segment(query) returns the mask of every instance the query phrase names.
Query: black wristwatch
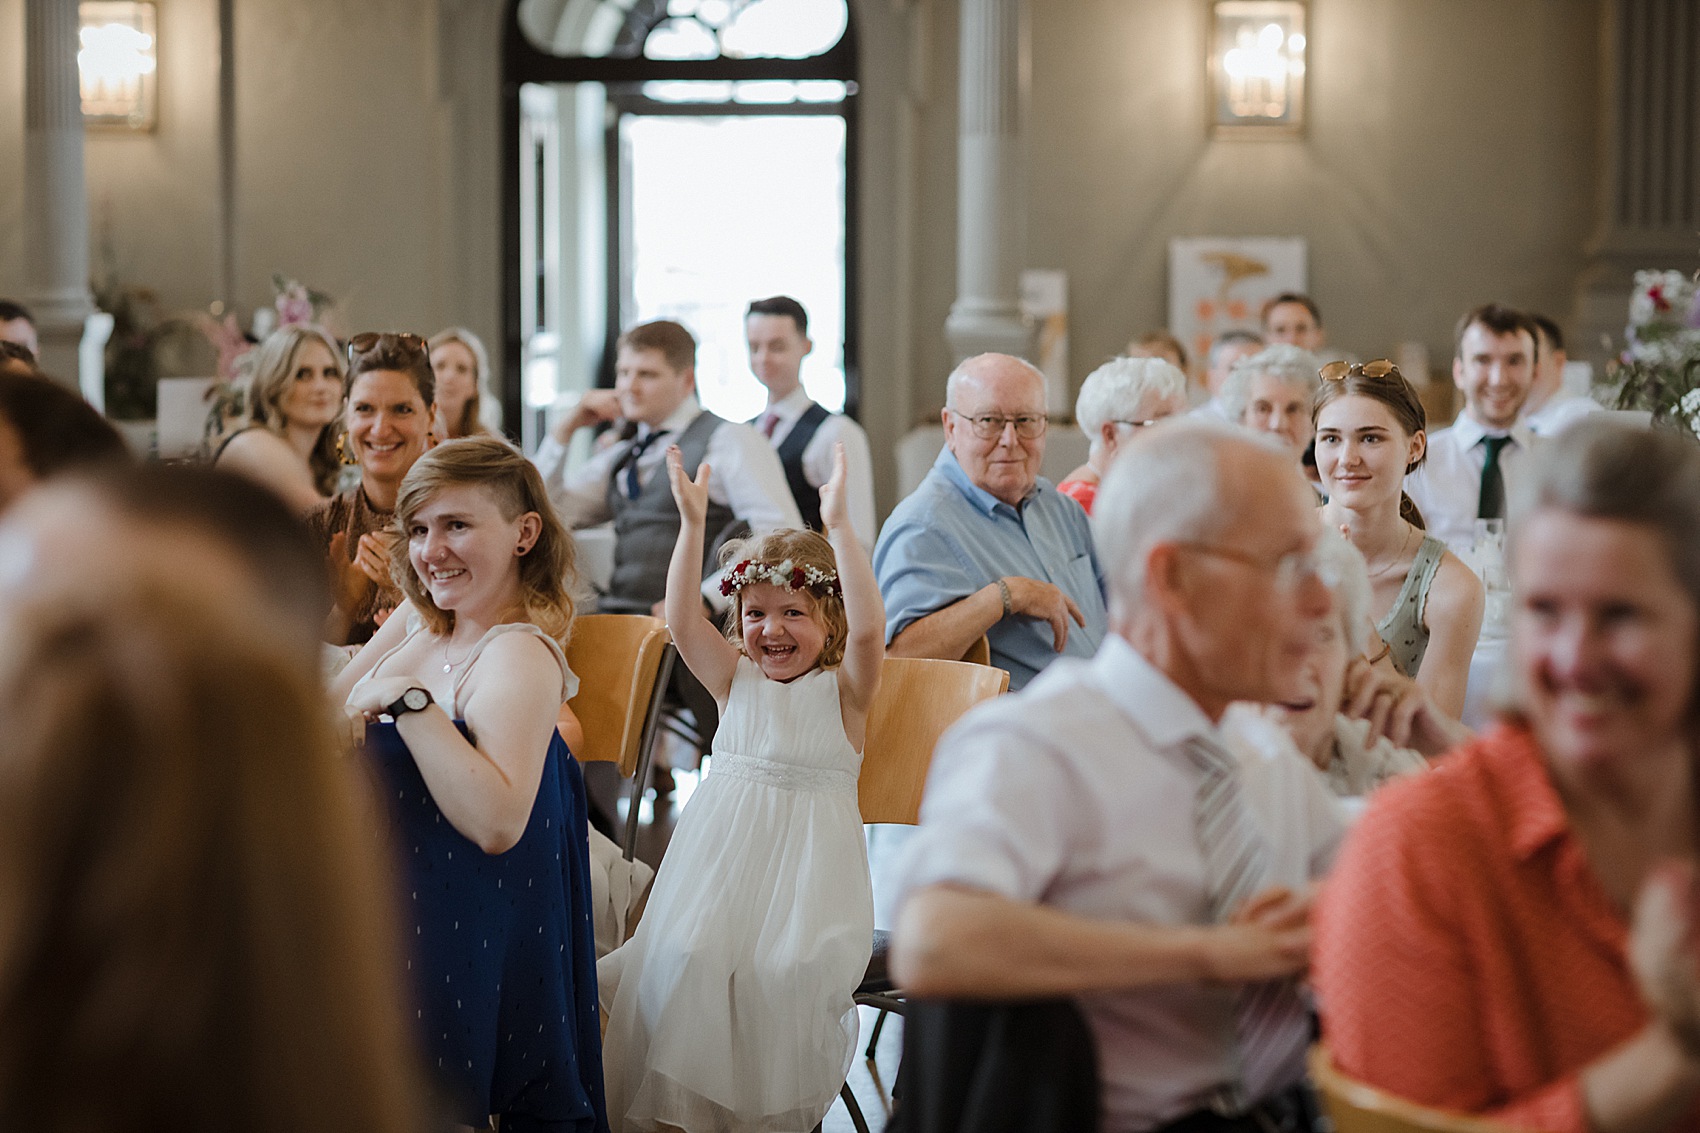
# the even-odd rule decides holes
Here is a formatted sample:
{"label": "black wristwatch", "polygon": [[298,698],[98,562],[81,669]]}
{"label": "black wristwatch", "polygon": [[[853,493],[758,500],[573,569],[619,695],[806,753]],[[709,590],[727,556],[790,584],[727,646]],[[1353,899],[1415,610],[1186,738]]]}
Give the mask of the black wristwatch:
{"label": "black wristwatch", "polygon": [[384,713],[397,720],[404,714],[422,711],[433,703],[432,695],[423,687],[415,686],[408,689],[398,698],[384,709]]}

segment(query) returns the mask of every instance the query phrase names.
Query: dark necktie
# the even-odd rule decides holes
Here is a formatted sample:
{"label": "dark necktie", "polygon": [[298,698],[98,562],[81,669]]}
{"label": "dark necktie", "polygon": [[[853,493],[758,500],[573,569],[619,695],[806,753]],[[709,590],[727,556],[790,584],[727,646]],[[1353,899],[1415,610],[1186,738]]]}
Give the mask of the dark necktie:
{"label": "dark necktie", "polygon": [[644,453],[664,432],[658,430],[654,430],[635,441],[627,454],[625,468],[625,494],[627,498],[635,500],[641,492],[641,486],[639,470],[639,461]]}
{"label": "dark necktie", "polygon": [[1512,441],[1509,436],[1489,436],[1482,439],[1485,457],[1480,484],[1477,518],[1505,518],[1505,497],[1503,477],[1500,462],[1501,451]]}
{"label": "dark necktie", "polygon": [[761,431],[765,437],[771,440],[776,429],[779,419],[777,414],[769,412],[763,416],[760,427]]}

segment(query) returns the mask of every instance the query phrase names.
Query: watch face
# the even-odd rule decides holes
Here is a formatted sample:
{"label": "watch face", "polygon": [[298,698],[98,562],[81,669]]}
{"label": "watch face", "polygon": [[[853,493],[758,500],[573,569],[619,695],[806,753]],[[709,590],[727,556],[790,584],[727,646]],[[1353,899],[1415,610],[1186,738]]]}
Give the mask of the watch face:
{"label": "watch face", "polygon": [[431,703],[429,693],[419,688],[412,688],[403,694],[402,700],[407,709],[411,711],[421,711]]}

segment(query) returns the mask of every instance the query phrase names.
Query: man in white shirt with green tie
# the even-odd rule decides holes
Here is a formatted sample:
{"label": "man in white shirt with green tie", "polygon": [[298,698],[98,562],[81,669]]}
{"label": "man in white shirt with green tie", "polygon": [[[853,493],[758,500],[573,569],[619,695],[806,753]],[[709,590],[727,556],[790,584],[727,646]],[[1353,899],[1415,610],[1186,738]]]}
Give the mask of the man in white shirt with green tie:
{"label": "man in white shirt with green tie", "polygon": [[1407,476],[1404,488],[1423,515],[1428,531],[1445,542],[1455,554],[1464,555],[1472,550],[1477,519],[1505,519],[1506,501],[1514,496],[1512,488],[1528,459],[1535,435],[1519,418],[1533,383],[1538,353],[1538,330],[1528,314],[1492,302],[1467,313],[1458,324],[1453,372],[1456,387],[1464,394],[1465,406],[1451,426],[1429,434],[1425,464]]}

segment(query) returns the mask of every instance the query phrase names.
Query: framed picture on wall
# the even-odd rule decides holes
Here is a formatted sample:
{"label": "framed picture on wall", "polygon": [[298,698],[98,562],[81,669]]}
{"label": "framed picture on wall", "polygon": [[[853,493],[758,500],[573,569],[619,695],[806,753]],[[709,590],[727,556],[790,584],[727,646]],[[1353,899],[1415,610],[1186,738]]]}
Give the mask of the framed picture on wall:
{"label": "framed picture on wall", "polygon": [[1259,330],[1262,304],[1281,292],[1308,290],[1307,242],[1302,237],[1194,237],[1171,239],[1169,254],[1169,330],[1184,344],[1200,372],[1205,367],[1210,344],[1217,335],[1229,329]]}

